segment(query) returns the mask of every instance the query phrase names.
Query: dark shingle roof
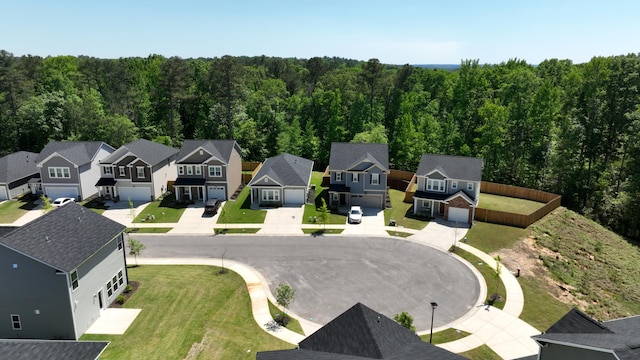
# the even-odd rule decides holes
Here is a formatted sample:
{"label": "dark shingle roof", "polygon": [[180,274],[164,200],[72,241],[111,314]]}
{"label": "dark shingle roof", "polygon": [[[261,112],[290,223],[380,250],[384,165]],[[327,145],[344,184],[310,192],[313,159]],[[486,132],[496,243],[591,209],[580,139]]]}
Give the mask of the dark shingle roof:
{"label": "dark shingle roof", "polygon": [[268,176],[283,186],[307,186],[309,183],[313,166],[313,161],[287,153],[284,153],[277,156],[266,159],[262,166],[254,178],[250,181],[249,186],[254,185],[254,180],[257,181],[263,177]]}
{"label": "dark shingle roof", "polygon": [[612,333],[612,331],[610,330],[601,323],[593,319],[584,313],[577,309],[572,309],[549,328],[545,333],[549,334],[550,333]]}
{"label": "dark shingle roof", "polygon": [[330,170],[341,171],[349,170],[360,163],[365,162],[371,162],[381,167],[384,171],[388,171],[389,167],[388,154],[388,144],[354,143],[332,143],[331,148],[329,166]]}
{"label": "dark shingle roof", "polygon": [[102,160],[102,163],[110,164],[113,163],[129,152],[142,160],[149,165],[154,166],[163,161],[178,153],[178,150],[172,147],[157,143],[144,139],[139,139],[135,141],[122,146],[109,156]]}
{"label": "dark shingle roof", "polygon": [[447,177],[453,179],[476,181],[481,181],[483,165],[483,160],[480,158],[457,156],[427,154],[423,154],[415,175],[423,176],[436,169]]}
{"label": "dark shingle roof", "polygon": [[98,359],[101,354],[110,342],[90,341],[73,341],[51,340],[12,340],[0,339],[0,359],[25,360],[91,360]]}
{"label": "dark shingle roof", "polygon": [[13,153],[0,158],[0,183],[8,183],[31,176],[35,176],[39,172],[36,166],[36,159],[39,154],[25,151],[18,151],[20,152]]}
{"label": "dark shingle roof", "polygon": [[187,156],[199,147],[201,147],[214,156],[225,163],[229,163],[233,149],[236,148],[240,154],[241,153],[241,149],[235,140],[185,140],[177,156],[177,162],[180,162]]}
{"label": "dark shingle roof", "polygon": [[0,238],[0,243],[19,252],[27,255],[53,267],[68,272],[76,268],[110,241],[117,235],[125,230],[124,226],[75,203],[70,203],[52,211]]}
{"label": "dark shingle roof", "polygon": [[50,141],[45,147],[38,156],[36,160],[37,163],[41,162],[52,154],[57,153],[73,163],[79,166],[86,164],[92,161],[99,149],[103,144],[112,149],[112,147],[103,142],[90,141],[80,142],[70,142]]}

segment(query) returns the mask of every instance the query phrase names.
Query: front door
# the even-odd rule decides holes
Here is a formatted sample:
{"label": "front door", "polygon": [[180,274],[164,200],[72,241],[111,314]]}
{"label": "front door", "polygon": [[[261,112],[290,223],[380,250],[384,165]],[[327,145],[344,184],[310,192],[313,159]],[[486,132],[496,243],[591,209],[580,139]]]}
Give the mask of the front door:
{"label": "front door", "polygon": [[98,291],[97,295],[100,309],[103,309],[104,307],[102,294],[102,290]]}
{"label": "front door", "polygon": [[345,206],[346,204],[346,194],[342,193],[341,192],[340,197],[339,206]]}

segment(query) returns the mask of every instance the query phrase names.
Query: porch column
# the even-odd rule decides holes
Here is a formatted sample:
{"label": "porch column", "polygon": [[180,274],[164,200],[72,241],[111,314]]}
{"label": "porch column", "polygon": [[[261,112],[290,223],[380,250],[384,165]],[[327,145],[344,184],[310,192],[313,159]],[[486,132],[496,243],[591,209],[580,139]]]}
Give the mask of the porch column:
{"label": "porch column", "polygon": [[415,197],[413,200],[413,215],[416,215],[417,213],[417,207],[418,201]]}
{"label": "porch column", "polygon": [[180,187],[174,185],[174,190],[176,198],[176,201],[179,201],[180,199]]}

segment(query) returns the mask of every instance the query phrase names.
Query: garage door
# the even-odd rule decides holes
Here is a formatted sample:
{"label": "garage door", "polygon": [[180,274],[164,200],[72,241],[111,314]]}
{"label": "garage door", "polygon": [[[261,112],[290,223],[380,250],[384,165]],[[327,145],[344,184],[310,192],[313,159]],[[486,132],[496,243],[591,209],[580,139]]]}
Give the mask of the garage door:
{"label": "garage door", "polygon": [[45,189],[45,193],[50,199],[54,200],[61,197],[68,197],[73,198],[77,200],[78,198],[78,192],[77,188],[54,187],[46,187]]}
{"label": "garage door", "polygon": [[226,190],[224,186],[208,186],[208,199],[213,199],[226,200]]}
{"label": "garage door", "polygon": [[149,188],[143,187],[122,187],[118,189],[118,194],[121,200],[144,201],[151,201],[151,193]]}
{"label": "garage door", "polygon": [[366,208],[371,208],[382,209],[382,197],[378,195],[352,195],[350,203],[351,206],[360,206]]}
{"label": "garage door", "polygon": [[305,193],[304,189],[285,189],[284,194],[284,203],[288,205],[300,205],[305,203]]}
{"label": "garage door", "polygon": [[470,209],[466,209],[450,207],[449,210],[448,221],[462,223],[468,224],[469,210]]}
{"label": "garage door", "polygon": [[8,199],[7,190],[5,186],[0,186],[0,201],[3,201]]}

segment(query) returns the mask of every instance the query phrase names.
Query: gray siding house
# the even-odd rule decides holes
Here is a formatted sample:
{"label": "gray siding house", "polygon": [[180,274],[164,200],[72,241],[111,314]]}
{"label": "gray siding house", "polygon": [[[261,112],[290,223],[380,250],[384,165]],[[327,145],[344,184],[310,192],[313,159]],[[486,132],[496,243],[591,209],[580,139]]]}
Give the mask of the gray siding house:
{"label": "gray siding house", "polygon": [[65,142],[53,141],[48,143],[38,156],[36,160],[40,174],[41,184],[32,183],[32,189],[37,193],[39,189],[50,198],[69,197],[81,200],[96,194],[98,190],[95,184],[100,175],[99,163],[116,149],[103,142]]}
{"label": "gray siding house", "polygon": [[199,201],[205,201],[211,199],[228,200],[242,184],[242,168],[241,149],[235,140],[185,140],[176,160],[177,172],[177,178],[174,184],[176,200]]}
{"label": "gray siding house", "polygon": [[306,203],[313,167],[313,161],[287,153],[284,153],[277,156],[266,159],[254,177],[248,184],[251,191],[251,200],[252,206],[278,206],[287,205],[296,206]]}
{"label": "gray siding house", "polygon": [[329,166],[330,181],[329,188],[329,205],[333,207],[348,207],[356,205],[364,207],[382,209],[386,206],[387,198],[387,176],[389,172],[388,149],[388,144],[339,143],[332,143]]}
{"label": "gray siding house", "polygon": [[72,202],[0,237],[0,264],[4,264],[0,276],[0,281],[5,290],[0,293],[0,338],[17,339],[58,339],[77,340],[100,316],[101,310],[107,308],[123,290],[128,283],[123,238],[124,226]]}
{"label": "gray siding house", "polygon": [[13,153],[0,158],[0,201],[17,197],[30,191],[29,182],[33,179],[37,179],[40,175],[36,163],[37,153],[23,151]]}
{"label": "gray siding house", "polygon": [[413,215],[425,215],[431,217],[442,216],[446,220],[466,224],[472,223],[479,198],[483,164],[482,158],[443,155],[423,154],[416,173],[417,181],[417,188],[413,200]]}
{"label": "gray siding house", "polygon": [[155,200],[167,190],[168,182],[176,180],[175,162],[178,150],[171,147],[144,139],[140,139],[124,145],[100,162],[100,176],[95,184],[99,189],[99,195],[107,199],[141,201],[147,202]]}

